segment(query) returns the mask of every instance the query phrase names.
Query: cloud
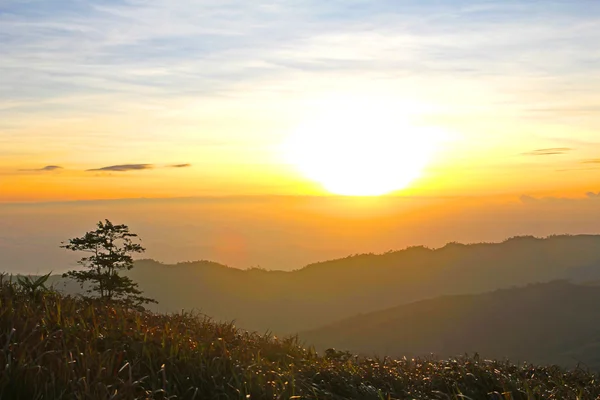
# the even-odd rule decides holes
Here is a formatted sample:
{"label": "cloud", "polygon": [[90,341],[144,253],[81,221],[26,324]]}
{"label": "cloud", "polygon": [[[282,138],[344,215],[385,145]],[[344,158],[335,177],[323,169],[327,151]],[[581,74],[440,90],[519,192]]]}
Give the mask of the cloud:
{"label": "cloud", "polygon": [[[153,0],[148,1],[117,0],[105,2],[77,2],[77,13],[59,2],[9,3],[0,27],[0,51],[6,58],[0,81],[11,82],[25,70],[29,79],[8,92],[6,97],[15,103],[18,95],[22,104],[34,106],[43,98],[64,97],[65,93],[73,95],[70,106],[81,104],[77,97],[84,93],[130,93],[141,99],[153,95],[165,97],[184,92],[195,93],[218,92],[232,86],[274,76],[287,83],[294,69],[339,71],[354,68],[396,78],[398,73],[420,75],[426,72],[448,72],[454,81],[456,73],[504,75],[520,72],[526,77],[543,65],[552,72],[568,69],[596,71],[594,53],[597,34],[595,14],[579,5],[561,9],[511,0],[491,2],[468,7],[454,7],[451,2],[426,2],[411,6],[402,1],[356,2],[349,8],[344,1],[319,2],[314,0],[281,2],[228,0],[216,2]],[[534,54],[522,70],[516,71],[510,57],[535,49]],[[566,21],[573,22],[573,30],[566,37],[562,28]],[[539,15],[544,24],[533,24],[525,15]],[[566,53],[580,56],[557,59],[557,55]],[[121,71],[117,79],[114,73],[116,67]],[[482,35],[471,35],[476,30]]]}
{"label": "cloud", "polygon": [[595,170],[596,170],[600,169],[600,159],[588,159],[580,162],[580,164],[587,165],[584,167],[573,167],[557,169],[556,172],[584,171]]}
{"label": "cloud", "polygon": [[587,192],[583,198],[581,197],[576,198],[572,197],[558,197],[554,196],[540,197],[536,197],[528,195],[524,195],[520,196],[520,201],[524,204],[570,204],[575,202],[578,204],[583,204],[580,202],[585,202],[589,200],[600,200],[600,192],[597,193],[593,192]]}
{"label": "cloud", "polygon": [[[257,124],[286,124],[312,112],[303,105],[326,94],[371,91],[384,96],[394,92],[392,101],[431,104],[435,118],[462,121],[462,111],[481,110],[472,119],[487,118],[497,111],[498,120],[512,120],[536,103],[547,107],[541,118],[562,118],[551,110],[567,106],[590,111],[596,103],[598,62],[596,48],[600,35],[596,2],[553,2],[551,7],[542,2],[522,2],[517,0],[461,2],[439,1],[410,2],[405,0],[361,1],[315,1],[272,1],[118,0],[81,2],[0,0],[0,55],[0,132],[0,143],[5,136],[10,145],[0,144],[2,151],[22,152],[29,144],[47,140],[48,145],[76,149],[81,143],[110,157],[127,156],[125,149],[144,147],[144,154],[156,154],[155,163],[166,163],[160,156],[181,148],[179,144],[201,146],[187,132],[187,127],[211,124],[221,127],[219,120],[245,109],[257,117]],[[248,142],[271,141],[271,136],[249,127]],[[141,141],[129,122],[138,119],[148,124],[138,127],[153,139]],[[53,132],[45,133],[43,126],[60,126],[61,144],[53,140]],[[107,122],[79,125],[78,120],[92,121],[100,115]],[[203,134],[202,140],[217,139],[223,132]],[[80,151],[74,163],[85,164],[86,151]],[[525,128],[529,131],[546,133],[546,128]],[[514,62],[526,53],[528,62]],[[462,131],[460,126],[448,126],[450,130]],[[546,146],[541,142],[525,149]],[[504,133],[514,129],[498,126]],[[8,125],[19,131],[6,131]],[[63,123],[72,119],[73,126]]]}
{"label": "cloud", "polygon": [[529,204],[537,202],[538,200],[537,198],[527,195],[523,195],[521,196],[520,197],[520,201],[525,204]]}
{"label": "cloud", "polygon": [[63,169],[63,167],[55,165],[49,165],[44,167],[36,169],[22,169],[18,171],[29,172],[50,172],[59,170]]}
{"label": "cloud", "polygon": [[573,150],[572,148],[563,147],[559,147],[557,148],[551,148],[539,149],[528,152],[522,153],[522,155],[533,156],[539,156],[560,155],[565,154]]}
{"label": "cloud", "polygon": [[580,171],[585,171],[596,170],[600,169],[600,167],[593,167],[589,168],[566,168],[554,170],[557,172],[563,172]]}
{"label": "cloud", "polygon": [[147,170],[155,168],[152,164],[124,164],[122,165],[116,165],[110,166],[94,169],[88,169],[87,171],[91,172],[93,171],[100,172],[104,171],[109,172],[123,172],[141,170]]}
{"label": "cloud", "polygon": [[[123,164],[121,165],[116,165],[99,168],[91,169],[86,170],[89,172],[125,172],[132,171],[149,170],[157,168],[154,164]],[[187,163],[183,163],[181,164],[176,164],[168,165],[158,168],[173,168],[178,169],[191,167],[191,164]]]}

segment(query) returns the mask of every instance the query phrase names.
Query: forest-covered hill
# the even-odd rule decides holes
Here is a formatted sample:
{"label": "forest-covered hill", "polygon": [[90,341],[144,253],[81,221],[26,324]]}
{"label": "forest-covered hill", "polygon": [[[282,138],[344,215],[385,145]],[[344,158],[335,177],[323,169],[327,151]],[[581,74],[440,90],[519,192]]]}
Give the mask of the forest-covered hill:
{"label": "forest-covered hill", "polygon": [[385,310],[357,316],[299,335],[305,340],[321,349],[334,347],[368,355],[386,355],[396,357],[409,357],[434,355],[443,358],[478,352],[482,357],[547,364],[551,363],[572,367],[580,364],[600,372],[600,287],[576,285],[563,281],[529,285],[525,287],[505,289],[483,294],[447,296],[413,303]]}
{"label": "forest-covered hill", "polygon": [[[529,237],[512,238],[502,243],[464,245],[453,243],[438,249],[415,247],[379,255],[365,254],[314,264],[292,272],[235,269],[207,261],[168,265],[149,260],[139,261],[130,274],[147,295],[158,300],[157,311],[175,311],[195,309],[222,321],[235,321],[238,325],[248,329],[281,333],[292,333],[314,329],[357,314],[376,311],[412,302],[446,295],[481,293],[503,288],[562,279],[584,282],[600,279],[600,236],[556,236],[544,239]],[[69,285],[68,292],[77,291],[77,286]]]}

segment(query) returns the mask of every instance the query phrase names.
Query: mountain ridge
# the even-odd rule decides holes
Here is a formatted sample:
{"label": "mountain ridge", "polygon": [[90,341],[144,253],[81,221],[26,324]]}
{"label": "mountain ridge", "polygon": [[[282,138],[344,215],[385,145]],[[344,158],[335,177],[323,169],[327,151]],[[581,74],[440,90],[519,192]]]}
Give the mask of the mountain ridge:
{"label": "mountain ridge", "polygon": [[572,367],[579,363],[600,371],[600,306],[600,287],[577,285],[563,280],[498,290],[482,294],[465,294],[424,300],[348,318],[315,330],[299,333],[301,338],[318,349],[333,347],[367,355],[398,357],[420,357],[433,354],[441,358],[477,353],[486,358],[508,358],[514,361],[549,363]]}
{"label": "mountain ridge", "polygon": [[269,271],[256,268],[244,270],[226,266],[212,261],[188,262],[171,265],[149,260],[138,260],[135,268],[128,273],[147,295],[158,300],[157,311],[172,312],[184,309],[195,309],[224,321],[236,321],[238,325],[248,329],[288,334],[313,329],[358,313],[367,313],[419,300],[447,295],[469,293],[483,293],[491,290],[530,283],[566,279],[576,282],[600,280],[600,235],[581,235],[577,236],[554,236],[547,238],[519,237],[501,243],[468,245],[451,243],[439,249],[414,247],[378,255],[364,254],[312,264],[295,271]]}

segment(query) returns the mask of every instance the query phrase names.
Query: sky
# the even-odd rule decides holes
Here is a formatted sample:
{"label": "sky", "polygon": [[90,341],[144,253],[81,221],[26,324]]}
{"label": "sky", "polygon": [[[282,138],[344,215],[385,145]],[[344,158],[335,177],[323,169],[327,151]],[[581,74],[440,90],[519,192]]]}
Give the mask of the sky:
{"label": "sky", "polygon": [[126,223],[141,239],[146,252],[136,258],[151,258],[164,263],[209,260],[237,268],[257,267],[280,270],[299,269],[311,263],[366,253],[380,253],[421,245],[436,249],[450,242],[470,243],[499,242],[514,236],[532,235],[540,237],[556,234],[598,234],[600,223],[600,192],[590,192],[578,198],[524,196],[520,198],[476,197],[431,198],[391,196],[358,198],[326,196],[243,196],[178,199],[141,199],[15,204],[0,204],[0,270],[12,273],[61,273],[77,267],[76,261],[83,255],[61,249],[60,244],[93,229],[98,221],[107,218],[116,223]]}
{"label": "sky", "polygon": [[[236,267],[299,268],[308,263],[365,252],[381,252],[413,245],[441,246],[448,242],[500,241],[515,235],[600,233],[600,29],[600,2],[585,0],[556,1],[388,0],[177,1],[163,0],[0,0],[0,263],[10,271],[32,272],[63,271],[76,260],[59,248],[61,241],[80,235],[104,218],[127,224],[145,240],[147,256],[166,262],[208,259]],[[348,194],[379,197],[339,197]]]}
{"label": "sky", "polygon": [[[402,164],[382,164],[385,174],[365,168],[366,181],[379,174],[389,181],[403,174],[411,177],[392,194],[403,196],[479,196],[512,195],[585,197],[585,193],[600,189],[600,151],[600,2],[581,0],[557,1],[344,0],[220,1],[119,0],[97,1],[67,0],[0,0],[0,202],[9,203],[131,198],[165,198],[201,196],[328,195],[324,177],[305,172],[341,161],[347,137],[354,135],[366,140],[384,132],[380,148],[397,148]],[[427,153],[427,162],[414,166],[409,155],[415,151],[414,139],[427,130],[441,133]],[[308,125],[314,141],[306,143],[299,163],[284,150],[291,136],[307,134]],[[383,109],[403,124],[377,125]],[[320,149],[331,159],[314,165],[312,152]],[[363,164],[376,164],[377,147]],[[338,147],[321,145],[331,136]]]}

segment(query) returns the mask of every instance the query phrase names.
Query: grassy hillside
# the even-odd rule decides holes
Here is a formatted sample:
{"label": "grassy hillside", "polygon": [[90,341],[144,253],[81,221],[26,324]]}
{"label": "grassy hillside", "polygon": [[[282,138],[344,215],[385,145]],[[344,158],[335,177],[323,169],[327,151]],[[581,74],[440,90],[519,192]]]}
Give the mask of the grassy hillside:
{"label": "grassy hillside", "polygon": [[197,309],[219,320],[233,320],[244,328],[262,331],[271,330],[278,333],[292,333],[316,328],[359,313],[367,313],[419,300],[452,294],[479,293],[512,286],[561,279],[591,280],[600,278],[600,236],[558,236],[545,239],[527,237],[510,239],[503,243],[466,245],[452,244],[435,250],[419,247],[378,255],[360,255],[319,263],[291,272],[234,269],[210,262],[187,263],[175,265],[165,265],[152,261],[140,261],[131,272],[132,277],[148,295],[160,301],[156,311],[168,312]]}
{"label": "grassy hillside", "polygon": [[497,291],[485,294],[450,296],[412,303],[382,311],[357,316],[301,335],[308,343],[316,344],[317,348],[336,347],[367,354],[382,354],[394,356],[420,356],[433,353],[442,357],[477,352],[486,357],[503,358],[540,363],[554,363],[566,366],[573,366],[580,362],[600,372],[600,287],[582,286],[560,281],[550,283]]}
{"label": "grassy hillside", "polygon": [[474,358],[463,358],[446,361],[371,359],[361,359],[334,352],[325,357],[303,348],[293,339],[280,339],[239,330],[230,324],[220,324],[188,314],[162,315],[145,312],[135,312],[99,303],[89,303],[47,292],[34,298],[21,293],[15,286],[0,282],[0,399],[90,399],[366,399],[560,399],[592,399],[600,396],[599,377],[581,370],[565,371],[557,367],[519,366]]}

